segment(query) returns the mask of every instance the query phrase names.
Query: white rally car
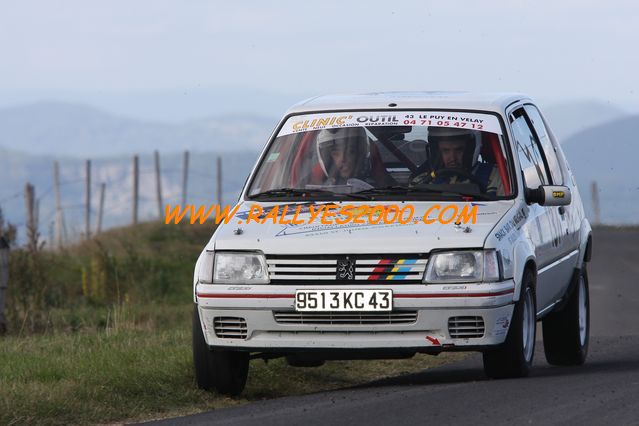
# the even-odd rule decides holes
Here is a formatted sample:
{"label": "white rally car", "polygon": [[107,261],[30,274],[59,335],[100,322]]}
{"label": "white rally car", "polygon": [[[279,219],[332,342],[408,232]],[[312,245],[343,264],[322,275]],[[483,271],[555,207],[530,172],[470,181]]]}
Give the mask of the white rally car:
{"label": "white rally car", "polygon": [[[584,363],[589,341],[589,304],[586,266],[591,254],[591,228],[585,215],[575,180],[562,151],[538,108],[528,97],[518,94],[481,94],[427,92],[317,97],[292,107],[282,119],[262,153],[241,194],[234,219],[218,227],[197,261],[194,277],[193,355],[198,386],[236,395],[245,387],[250,359],[285,356],[291,366],[320,366],[325,360],[411,357],[416,353],[438,354],[443,351],[482,351],[486,375],[493,378],[527,376],[532,365],[537,321],[542,320],[546,361],[559,366]],[[399,210],[403,215],[387,217]]]}

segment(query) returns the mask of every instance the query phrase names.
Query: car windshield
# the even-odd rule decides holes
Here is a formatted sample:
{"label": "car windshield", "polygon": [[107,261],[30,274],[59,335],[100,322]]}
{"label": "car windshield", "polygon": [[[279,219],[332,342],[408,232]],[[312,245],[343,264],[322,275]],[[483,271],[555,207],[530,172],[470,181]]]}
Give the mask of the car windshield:
{"label": "car windshield", "polygon": [[251,182],[247,195],[250,199],[340,199],[344,198],[404,200],[415,199],[438,200],[500,199],[512,196],[513,184],[510,162],[505,152],[501,125],[496,115],[484,113],[445,111],[364,111],[360,112],[335,112],[295,115],[288,118],[265,153]]}

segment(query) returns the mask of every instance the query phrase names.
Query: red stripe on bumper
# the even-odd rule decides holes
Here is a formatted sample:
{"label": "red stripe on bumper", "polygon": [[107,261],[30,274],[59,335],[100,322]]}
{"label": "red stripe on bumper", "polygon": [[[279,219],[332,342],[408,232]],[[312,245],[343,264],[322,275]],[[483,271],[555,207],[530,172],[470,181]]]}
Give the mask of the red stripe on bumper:
{"label": "red stripe on bumper", "polygon": [[[514,288],[497,292],[473,293],[449,293],[403,294],[394,294],[393,298],[443,298],[476,297],[491,297],[505,295],[514,293]],[[268,299],[295,298],[295,294],[239,294],[217,293],[211,293],[209,294],[203,293],[196,296],[203,298],[240,298],[259,299],[263,298]]]}
{"label": "red stripe on bumper", "polygon": [[510,289],[497,292],[473,293],[443,293],[421,294],[394,294],[393,297],[396,298],[447,298],[470,297],[489,297],[505,295],[514,293],[514,289]]}
{"label": "red stripe on bumper", "polygon": [[207,298],[265,298],[269,299],[270,298],[293,298],[296,296],[293,294],[236,294],[218,293],[213,294],[197,294],[198,297]]}

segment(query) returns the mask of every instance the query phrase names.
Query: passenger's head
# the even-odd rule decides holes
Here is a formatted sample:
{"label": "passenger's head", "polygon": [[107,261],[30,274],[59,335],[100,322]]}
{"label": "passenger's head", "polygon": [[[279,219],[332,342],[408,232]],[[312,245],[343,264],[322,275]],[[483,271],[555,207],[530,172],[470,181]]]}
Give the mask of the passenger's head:
{"label": "passenger's head", "polygon": [[431,150],[432,162],[437,163],[435,168],[457,168],[470,169],[477,160],[480,146],[475,134],[472,130],[438,127],[429,127],[428,139]]}
{"label": "passenger's head", "polygon": [[363,127],[353,127],[352,128],[332,129],[321,130],[317,137],[317,143],[318,155],[321,166],[327,177],[333,177],[342,180],[360,176],[365,170],[369,160],[368,150],[369,151],[367,135]]}

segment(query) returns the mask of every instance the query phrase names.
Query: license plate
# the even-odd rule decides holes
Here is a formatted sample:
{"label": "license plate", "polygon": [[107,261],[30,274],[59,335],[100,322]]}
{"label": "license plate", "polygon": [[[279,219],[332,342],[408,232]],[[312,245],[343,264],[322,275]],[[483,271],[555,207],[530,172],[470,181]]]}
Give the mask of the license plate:
{"label": "license plate", "polygon": [[380,290],[362,289],[358,290],[348,289],[341,289],[329,290],[324,289],[320,290],[297,290],[295,296],[295,307],[296,311],[392,311],[392,290],[388,289]]}

